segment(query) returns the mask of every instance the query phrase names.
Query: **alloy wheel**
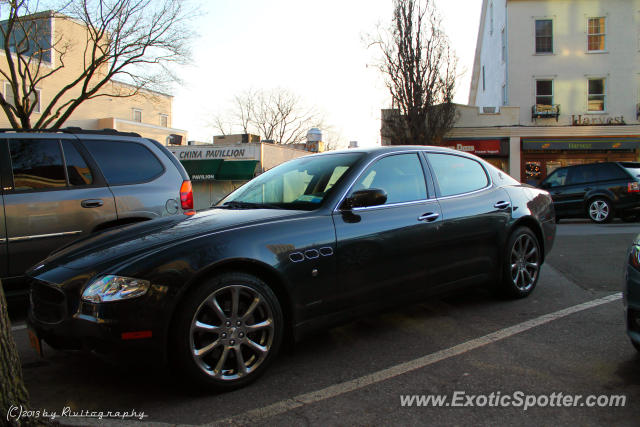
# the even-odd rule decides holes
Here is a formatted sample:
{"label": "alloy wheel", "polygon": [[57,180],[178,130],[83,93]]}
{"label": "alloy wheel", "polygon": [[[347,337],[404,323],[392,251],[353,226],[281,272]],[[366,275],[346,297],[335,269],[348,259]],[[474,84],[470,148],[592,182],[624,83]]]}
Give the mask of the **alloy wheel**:
{"label": "alloy wheel", "polygon": [[599,223],[603,222],[607,220],[610,214],[610,209],[609,204],[605,201],[601,199],[597,199],[590,203],[589,208],[589,215],[592,220]]}
{"label": "alloy wheel", "polygon": [[515,241],[512,247],[510,258],[510,263],[511,279],[516,288],[523,292],[529,291],[535,285],[539,271],[540,263],[538,246],[532,237],[528,234],[521,234]]}
{"label": "alloy wheel", "polygon": [[272,348],[275,331],[273,311],[265,297],[251,287],[240,285],[230,285],[221,288],[212,293],[201,303],[192,319],[190,330],[190,346],[191,354],[197,366],[208,375],[216,379],[226,381],[236,380],[252,373],[263,363]]}

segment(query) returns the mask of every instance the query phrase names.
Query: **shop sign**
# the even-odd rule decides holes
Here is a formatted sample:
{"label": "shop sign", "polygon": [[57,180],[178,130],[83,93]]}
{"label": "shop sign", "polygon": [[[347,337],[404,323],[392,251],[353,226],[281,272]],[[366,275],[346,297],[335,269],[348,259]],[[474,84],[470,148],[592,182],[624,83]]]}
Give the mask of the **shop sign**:
{"label": "shop sign", "polygon": [[560,139],[556,140],[546,139],[523,139],[523,149],[526,150],[623,150],[636,149],[640,148],[640,138],[604,138],[602,139],[578,139],[572,140]]}
{"label": "shop sign", "polygon": [[625,125],[624,116],[612,117],[607,116],[589,117],[584,117],[581,115],[572,115],[571,121],[573,126],[592,126],[615,125]]}
{"label": "shop sign", "polygon": [[215,146],[209,145],[200,147],[196,146],[175,148],[168,147],[171,152],[181,161],[190,160],[212,160],[216,159],[237,160],[259,160],[259,152],[258,148],[252,145],[238,146]]}
{"label": "shop sign", "polygon": [[464,140],[460,141],[450,140],[445,141],[445,146],[460,151],[467,152],[478,155],[498,154],[502,154],[501,147],[501,140]]}

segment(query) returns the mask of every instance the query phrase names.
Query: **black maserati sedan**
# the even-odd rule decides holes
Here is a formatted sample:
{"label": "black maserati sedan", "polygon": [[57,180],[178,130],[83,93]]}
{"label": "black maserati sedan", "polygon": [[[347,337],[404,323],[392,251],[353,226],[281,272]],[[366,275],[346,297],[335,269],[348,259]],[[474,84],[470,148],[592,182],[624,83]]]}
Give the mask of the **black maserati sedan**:
{"label": "black maserati sedan", "polygon": [[273,168],[237,189],[210,209],[188,217],[170,217],[102,232],[56,251],[28,272],[31,279],[29,325],[33,346],[39,349],[41,340],[58,349],[86,349],[127,363],[168,364],[191,383],[218,390],[231,390],[255,380],[271,363],[285,339],[295,340],[314,329],[331,326],[363,314],[452,289],[473,286],[489,286],[509,297],[526,297],[535,289],[546,254],[551,250],[555,235],[555,216],[549,192],[519,182],[476,156],[444,148],[425,146],[400,146],[330,152],[301,157]]}

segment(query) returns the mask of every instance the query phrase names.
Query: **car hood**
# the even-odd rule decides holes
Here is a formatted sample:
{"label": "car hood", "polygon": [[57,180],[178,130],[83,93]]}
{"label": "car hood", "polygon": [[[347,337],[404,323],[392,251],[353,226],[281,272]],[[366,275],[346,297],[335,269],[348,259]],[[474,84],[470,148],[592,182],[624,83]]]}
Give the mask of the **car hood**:
{"label": "car hood", "polygon": [[298,216],[305,211],[270,209],[233,210],[225,209],[212,209],[192,216],[176,216],[148,221],[101,232],[77,241],[52,253],[50,256],[27,272],[29,276],[36,277],[49,270],[61,266],[74,270],[82,270],[101,264],[118,262],[120,260],[130,259],[140,253],[146,252],[185,240],[211,233],[282,218]]}

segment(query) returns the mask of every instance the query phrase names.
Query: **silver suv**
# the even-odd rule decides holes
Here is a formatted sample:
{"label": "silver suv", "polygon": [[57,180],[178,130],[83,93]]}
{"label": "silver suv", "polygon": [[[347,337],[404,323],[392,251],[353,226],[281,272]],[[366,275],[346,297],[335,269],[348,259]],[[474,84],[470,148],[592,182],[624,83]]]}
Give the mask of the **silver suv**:
{"label": "silver suv", "polygon": [[193,213],[193,197],[189,177],[177,159],[161,144],[133,133],[124,133],[111,130],[95,131],[68,128],[56,131],[36,132],[0,131],[0,174],[2,193],[0,216],[0,274],[7,296],[25,291],[22,278],[26,269],[46,257],[51,251],[74,240],[103,229],[165,216]]}

